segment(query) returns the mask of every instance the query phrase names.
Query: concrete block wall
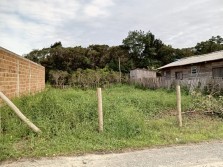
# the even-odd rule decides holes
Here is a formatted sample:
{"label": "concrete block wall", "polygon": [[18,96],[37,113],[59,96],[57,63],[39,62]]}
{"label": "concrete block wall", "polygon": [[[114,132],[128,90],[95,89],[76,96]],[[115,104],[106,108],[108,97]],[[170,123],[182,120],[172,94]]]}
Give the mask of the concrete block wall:
{"label": "concrete block wall", "polygon": [[45,68],[42,66],[20,56],[16,54],[1,47],[0,48],[0,91],[2,92],[9,98],[17,97],[25,95],[31,94],[42,91],[45,87]]}
{"label": "concrete block wall", "polygon": [[144,78],[156,78],[156,72],[154,71],[152,71],[144,69],[134,69],[136,70],[131,70],[130,73],[130,80],[133,81],[140,81]]}

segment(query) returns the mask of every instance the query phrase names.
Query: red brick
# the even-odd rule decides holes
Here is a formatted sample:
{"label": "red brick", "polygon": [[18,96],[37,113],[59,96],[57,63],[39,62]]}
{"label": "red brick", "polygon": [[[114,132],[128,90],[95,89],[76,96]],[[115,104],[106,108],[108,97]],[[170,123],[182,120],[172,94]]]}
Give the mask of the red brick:
{"label": "red brick", "polygon": [[[19,95],[25,95],[31,93],[39,92],[45,88],[45,68],[42,66],[22,57],[16,54],[5,49],[0,47],[0,90],[10,98],[12,98],[16,96],[18,91],[17,88],[17,82],[19,81]],[[0,103],[2,102],[0,99]],[[19,80],[18,79],[19,76]]]}

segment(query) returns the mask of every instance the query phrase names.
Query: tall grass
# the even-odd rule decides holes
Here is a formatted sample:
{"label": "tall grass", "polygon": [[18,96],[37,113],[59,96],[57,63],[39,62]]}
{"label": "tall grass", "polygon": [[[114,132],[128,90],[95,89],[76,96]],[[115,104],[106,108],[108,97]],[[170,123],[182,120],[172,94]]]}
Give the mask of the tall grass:
{"label": "tall grass", "polygon": [[[178,128],[175,116],[171,116],[176,107],[176,98],[174,92],[168,92],[164,90],[144,90],[136,88],[133,86],[118,85],[103,90],[104,131],[101,135],[97,132],[98,124],[96,91],[91,89],[87,90],[75,89],[57,89],[49,88],[44,92],[31,96],[13,100],[17,107],[43,131],[42,135],[37,135],[30,130],[27,126],[23,124],[7,106],[0,108],[2,119],[2,131],[0,142],[0,160],[11,158],[41,156],[47,156],[69,154],[76,154],[95,151],[105,151],[118,150],[126,148],[131,148],[148,147],[154,145],[172,144],[173,143],[205,140],[211,138],[218,138],[223,137],[221,121],[217,118],[210,121],[209,117],[187,116],[184,121],[185,127]],[[190,106],[190,96],[183,94],[182,99],[184,111]],[[207,129],[205,121],[212,122]]]}

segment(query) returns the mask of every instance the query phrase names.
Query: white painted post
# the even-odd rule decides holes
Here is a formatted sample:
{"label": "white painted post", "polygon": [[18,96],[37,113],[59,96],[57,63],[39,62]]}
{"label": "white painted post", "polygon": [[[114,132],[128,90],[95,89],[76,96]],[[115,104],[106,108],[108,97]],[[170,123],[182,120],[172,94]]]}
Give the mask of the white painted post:
{"label": "white painted post", "polygon": [[103,118],[102,103],[102,97],[101,88],[97,88],[97,92],[98,104],[98,116],[99,130],[98,128],[99,132],[103,132]]}

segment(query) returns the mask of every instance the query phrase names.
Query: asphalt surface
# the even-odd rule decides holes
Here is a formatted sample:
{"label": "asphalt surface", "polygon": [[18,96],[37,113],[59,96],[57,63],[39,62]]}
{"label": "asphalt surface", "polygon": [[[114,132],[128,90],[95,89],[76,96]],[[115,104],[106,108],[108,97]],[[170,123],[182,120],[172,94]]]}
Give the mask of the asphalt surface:
{"label": "asphalt surface", "polygon": [[223,167],[223,142],[217,141],[213,142],[208,142],[197,144],[193,144],[177,146],[173,146],[169,147],[148,149],[140,151],[128,152],[115,154],[111,154],[97,155],[91,154],[83,156],[65,157],[55,157],[51,158],[31,159],[29,160],[25,159],[21,160],[12,162],[4,162],[0,164],[1,167]]}

